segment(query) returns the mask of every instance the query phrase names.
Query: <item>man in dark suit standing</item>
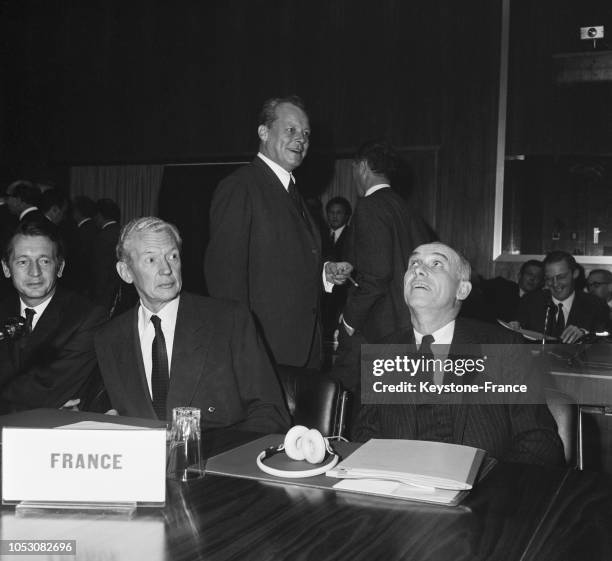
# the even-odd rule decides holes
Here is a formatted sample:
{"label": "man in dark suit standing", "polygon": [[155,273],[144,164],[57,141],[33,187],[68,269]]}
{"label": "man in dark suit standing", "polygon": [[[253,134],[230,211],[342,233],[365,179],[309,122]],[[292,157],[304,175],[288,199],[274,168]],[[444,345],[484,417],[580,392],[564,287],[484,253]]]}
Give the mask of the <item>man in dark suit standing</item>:
{"label": "man in dark suit standing", "polygon": [[593,295],[575,290],[576,279],[580,276],[578,266],[573,256],[563,251],[554,251],[547,254],[544,260],[544,277],[546,290],[534,292],[525,296],[521,301],[518,312],[518,324],[525,329],[543,332],[558,338],[564,343],[575,343],[586,334],[605,330],[608,319],[608,309],[605,303]]}
{"label": "man in dark suit standing", "polygon": [[[433,384],[484,385],[485,380],[519,385],[526,384],[533,393],[529,403],[537,402],[540,388],[530,364],[530,353],[514,334],[500,327],[474,320],[457,317],[462,303],[471,291],[469,263],[450,247],[437,242],[417,247],[410,258],[405,278],[405,299],[411,315],[413,327],[397,332],[385,339],[385,343],[418,345],[420,355],[443,360],[462,354],[458,346],[469,345],[472,352],[475,345],[490,344],[496,347],[488,347],[484,370],[465,374],[454,370],[442,372],[421,372],[419,376],[427,375]],[[494,457],[502,460],[560,466],[563,462],[563,450],[553,418],[544,404],[523,404],[511,399],[503,404],[486,394],[458,392],[450,399],[444,394],[416,401],[408,396],[403,404],[365,405],[360,412],[354,432],[356,439],[365,441],[370,438],[395,438],[429,440],[474,446],[485,450]]]}
{"label": "man in dark suit standing", "polygon": [[10,211],[17,217],[19,222],[27,221],[30,222],[38,222],[47,219],[40,209],[41,197],[41,192],[37,185],[35,185],[28,181],[23,180],[19,180],[14,182],[7,187],[7,198]]}
{"label": "man in dark suit standing", "polygon": [[94,221],[94,217],[96,213],[96,206],[94,201],[88,197],[84,196],[75,196],[72,202],[72,217],[76,226],[76,240],[75,238],[77,267],[75,267],[79,275],[79,290],[86,295],[91,298],[94,290],[94,275],[93,271],[94,251],[94,244],[98,231]]}
{"label": "man in dark suit standing", "polygon": [[149,418],[171,419],[172,409],[178,406],[200,407],[203,428],[235,426],[254,431],[277,432],[287,428],[289,419],[277,379],[248,311],[237,303],[202,297],[183,292],[180,255],[181,237],[174,226],[154,217],[146,217],[132,221],[123,228],[118,247],[117,271],[125,282],[134,284],[140,298],[137,306],[108,323],[96,336],[96,352],[106,388],[113,407],[119,414]]}
{"label": "man in dark suit standing", "polygon": [[63,246],[56,227],[46,219],[41,222],[21,222],[5,249],[2,259],[3,274],[12,280],[16,293],[0,303],[0,322],[19,315],[26,318],[25,334],[20,338],[0,341],[0,409],[3,413],[40,407],[61,407],[65,405],[77,405],[89,383],[94,383],[98,373],[93,344],[93,333],[104,320],[103,310],[94,307],[84,298],[59,286],[57,281],[62,275],[64,267]]}
{"label": "man in dark suit standing", "polygon": [[353,167],[356,188],[360,197],[351,223],[348,261],[355,267],[357,286],[350,287],[347,302],[343,313],[346,330],[351,336],[356,332],[363,335],[367,342],[374,342],[398,329],[410,325],[409,313],[403,301],[403,278],[411,253],[416,246],[432,240],[432,234],[419,213],[410,207],[391,187],[391,180],[397,168],[398,156],[391,146],[384,142],[371,141],[362,145],[355,156]]}
{"label": "man in dark suit standing", "polygon": [[99,199],[96,204],[96,211],[95,220],[98,230],[94,241],[92,266],[93,270],[93,285],[92,300],[110,313],[119,292],[120,280],[116,272],[116,266],[115,250],[119,237],[120,227],[119,223],[120,217],[120,208],[112,199]]}
{"label": "man in dark suit standing", "polygon": [[[252,163],[239,169],[221,182],[215,192],[210,211],[211,234],[205,260],[205,276],[210,295],[237,301],[245,305],[253,312],[275,361],[281,365],[319,367],[321,360],[320,298],[323,264],[319,231],[296,187],[292,172],[301,164],[309,149],[310,125],[302,101],[296,97],[270,99],[265,102],[259,120],[258,135],[260,140],[259,153]],[[325,263],[325,276],[330,285],[344,283],[351,269],[349,263]]]}

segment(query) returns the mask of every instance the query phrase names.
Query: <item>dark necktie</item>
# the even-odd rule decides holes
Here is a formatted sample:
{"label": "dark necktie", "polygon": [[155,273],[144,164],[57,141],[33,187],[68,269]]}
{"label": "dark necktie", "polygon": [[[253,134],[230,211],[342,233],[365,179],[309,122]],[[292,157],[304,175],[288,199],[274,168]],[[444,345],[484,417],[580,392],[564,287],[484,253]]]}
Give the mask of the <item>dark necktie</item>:
{"label": "dark necktie", "polygon": [[419,350],[421,354],[426,358],[433,358],[433,354],[431,346],[435,340],[432,335],[428,334],[423,336]]}
{"label": "dark necktie", "polygon": [[301,198],[298,192],[294,181],[291,176],[288,186],[288,192],[298,212],[304,221],[309,230],[311,231],[311,227],[305,212]]}
{"label": "dark necktie", "polygon": [[155,335],[152,345],[152,372],[151,379],[153,407],[158,418],[161,420],[166,420],[166,404],[169,382],[168,360],[165,340],[161,326],[161,319],[157,316],[152,314],[151,319],[155,329]]}
{"label": "dark necktie", "polygon": [[33,327],[32,328],[34,315],[36,314],[35,310],[31,308],[25,308],[24,313],[25,313],[26,321],[24,328],[26,334],[31,334]]}
{"label": "dark necktie", "polygon": [[557,315],[555,320],[555,324],[553,332],[553,336],[560,337],[563,332],[565,328],[565,320],[563,310],[563,304],[559,302],[558,306]]}
{"label": "dark necktie", "polygon": [[335,234],[336,233],[332,230],[330,234],[330,242],[332,246],[334,246],[336,242]]}

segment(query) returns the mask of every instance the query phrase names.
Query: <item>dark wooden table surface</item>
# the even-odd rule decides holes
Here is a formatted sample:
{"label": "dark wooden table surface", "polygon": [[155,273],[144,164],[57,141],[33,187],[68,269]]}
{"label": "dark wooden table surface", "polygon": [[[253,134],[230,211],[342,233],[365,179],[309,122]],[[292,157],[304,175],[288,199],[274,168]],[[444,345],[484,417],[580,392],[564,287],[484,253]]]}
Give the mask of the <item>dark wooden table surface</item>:
{"label": "dark wooden table surface", "polygon": [[[52,512],[18,517],[13,507],[3,507],[0,513],[0,538],[5,539],[77,539],[77,559],[106,560],[307,560],[462,560],[485,559],[498,560],[612,560],[612,480],[600,474],[548,469],[525,465],[501,463],[488,475],[459,507],[429,505],[390,499],[212,475],[186,483],[168,482],[167,505],[162,509],[152,510],[140,509],[132,519],[105,514],[64,514]],[[208,434],[205,440],[209,452],[228,449],[255,436],[233,430]]]}

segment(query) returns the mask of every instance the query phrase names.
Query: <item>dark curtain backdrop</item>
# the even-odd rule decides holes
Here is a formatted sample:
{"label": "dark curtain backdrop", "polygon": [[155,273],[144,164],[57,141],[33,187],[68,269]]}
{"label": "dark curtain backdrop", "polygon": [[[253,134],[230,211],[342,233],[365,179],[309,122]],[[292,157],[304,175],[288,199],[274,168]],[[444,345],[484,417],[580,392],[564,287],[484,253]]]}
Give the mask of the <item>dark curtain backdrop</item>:
{"label": "dark curtain backdrop", "polygon": [[2,4],[6,71],[1,137],[0,165],[10,170],[17,166],[65,163],[73,166],[155,164],[222,161],[252,156],[257,147],[257,114],[264,98],[296,92],[304,98],[311,114],[312,151],[330,155],[349,154],[364,140],[380,136],[401,147],[437,146],[438,191],[433,211],[441,238],[464,251],[479,271],[491,265],[496,149],[501,0],[430,0],[417,2],[405,0],[246,0],[165,2],[158,0],[128,2],[113,0],[64,1],[21,0]]}
{"label": "dark curtain backdrop", "polygon": [[203,271],[203,257],[209,238],[209,210],[214,189],[220,180],[243,164],[235,164],[209,165],[202,164],[196,165],[165,166],[159,198],[159,216],[176,225],[183,238],[182,262],[183,284],[185,290],[201,294],[207,294]]}

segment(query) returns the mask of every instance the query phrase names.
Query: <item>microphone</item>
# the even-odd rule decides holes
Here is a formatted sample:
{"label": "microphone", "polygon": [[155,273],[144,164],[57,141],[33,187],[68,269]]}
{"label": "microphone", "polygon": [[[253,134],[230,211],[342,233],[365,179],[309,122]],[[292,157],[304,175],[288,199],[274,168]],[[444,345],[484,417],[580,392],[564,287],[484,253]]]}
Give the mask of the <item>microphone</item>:
{"label": "microphone", "polygon": [[0,341],[12,339],[16,339],[24,334],[26,321],[23,317],[10,317],[0,324]]}
{"label": "microphone", "polygon": [[552,300],[552,295],[550,291],[545,289],[544,291],[546,299],[546,305],[544,322],[544,326],[542,336],[542,345],[545,345],[549,319],[550,314],[551,310],[556,309]]}

